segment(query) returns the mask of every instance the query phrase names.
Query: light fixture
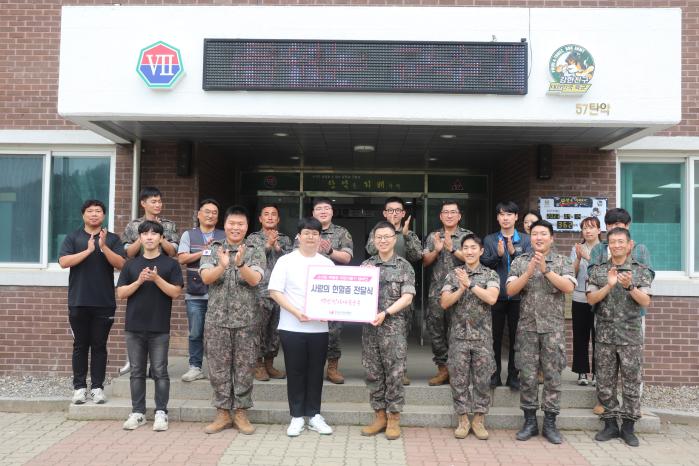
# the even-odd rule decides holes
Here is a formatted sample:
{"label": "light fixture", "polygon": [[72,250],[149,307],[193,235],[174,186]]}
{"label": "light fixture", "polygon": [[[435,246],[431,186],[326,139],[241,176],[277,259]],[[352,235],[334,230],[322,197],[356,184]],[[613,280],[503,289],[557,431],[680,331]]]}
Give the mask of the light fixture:
{"label": "light fixture", "polygon": [[354,148],[354,152],[361,153],[370,153],[375,151],[375,147],[372,145],[355,145]]}
{"label": "light fixture", "polygon": [[438,160],[438,158],[434,157],[430,157],[429,156],[428,161],[433,162],[439,161]]}
{"label": "light fixture", "polygon": [[632,194],[632,198],[643,199],[647,199],[659,197],[663,194],[650,194],[638,193],[634,193],[636,194]]}
{"label": "light fixture", "polygon": [[295,161],[300,159],[300,157],[298,156],[291,156],[290,158],[291,160],[295,160]]}
{"label": "light fixture", "polygon": [[285,132],[275,132],[274,134],[273,132],[273,136],[278,137],[287,137],[289,134]]}
{"label": "light fixture", "polygon": [[681,188],[681,184],[679,183],[671,183],[660,186],[659,187],[659,188],[664,189],[679,189]]}
{"label": "light fixture", "polygon": [[444,139],[452,139],[456,138],[456,135],[454,134],[441,134],[440,137]]}

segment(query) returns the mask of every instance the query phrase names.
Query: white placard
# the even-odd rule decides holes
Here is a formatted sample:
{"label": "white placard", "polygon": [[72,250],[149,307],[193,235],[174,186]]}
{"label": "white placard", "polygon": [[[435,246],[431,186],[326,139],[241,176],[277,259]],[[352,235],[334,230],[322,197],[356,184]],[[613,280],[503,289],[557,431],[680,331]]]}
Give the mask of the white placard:
{"label": "white placard", "polygon": [[606,232],[604,219],[607,209],[607,198],[600,198],[573,196],[561,196],[559,197],[539,198],[540,211],[542,218],[552,224],[555,231],[564,232],[581,232],[581,227],[580,222],[587,217],[598,217],[602,230]]}
{"label": "white placard", "polygon": [[345,267],[325,266],[309,266],[306,294],[306,315],[313,320],[360,322],[368,323],[375,319],[378,306],[379,285],[379,269],[375,267],[369,267],[349,266]]}

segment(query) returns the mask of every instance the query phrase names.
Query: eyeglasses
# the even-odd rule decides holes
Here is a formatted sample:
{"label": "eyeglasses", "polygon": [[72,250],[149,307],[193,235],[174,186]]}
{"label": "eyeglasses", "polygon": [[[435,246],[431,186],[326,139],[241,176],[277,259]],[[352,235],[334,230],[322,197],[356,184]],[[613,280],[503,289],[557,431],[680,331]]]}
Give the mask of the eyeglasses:
{"label": "eyeglasses", "polygon": [[380,241],[387,241],[396,236],[395,234],[391,235],[377,235],[375,236],[375,240]]}
{"label": "eyeglasses", "polygon": [[319,211],[331,211],[333,207],[329,206],[315,206],[313,210],[318,212]]}
{"label": "eyeglasses", "polygon": [[404,209],[400,208],[388,208],[383,210],[389,214],[400,213],[404,212]]}
{"label": "eyeglasses", "polygon": [[441,214],[446,215],[458,215],[460,212],[457,210],[443,210],[442,209]]}

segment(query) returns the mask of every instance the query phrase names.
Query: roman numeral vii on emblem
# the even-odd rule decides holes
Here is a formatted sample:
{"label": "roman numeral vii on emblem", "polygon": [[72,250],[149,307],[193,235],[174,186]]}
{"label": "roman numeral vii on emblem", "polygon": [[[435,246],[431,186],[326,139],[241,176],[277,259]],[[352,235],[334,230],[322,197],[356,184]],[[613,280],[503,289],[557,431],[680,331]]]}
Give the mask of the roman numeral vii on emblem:
{"label": "roman numeral vii on emblem", "polygon": [[165,89],[171,89],[178,80],[184,73],[184,69],[181,56],[179,49],[161,41],[159,41],[141,50],[137,67],[137,72],[141,78],[150,88]]}

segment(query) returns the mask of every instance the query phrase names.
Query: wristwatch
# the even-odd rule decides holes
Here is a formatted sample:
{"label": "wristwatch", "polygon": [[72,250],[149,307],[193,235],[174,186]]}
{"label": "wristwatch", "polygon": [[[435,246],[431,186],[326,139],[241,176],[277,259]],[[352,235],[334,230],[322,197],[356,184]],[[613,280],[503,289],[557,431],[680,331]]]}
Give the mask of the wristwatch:
{"label": "wristwatch", "polygon": [[476,285],[477,284],[473,281],[471,281],[468,287],[469,290],[472,290]]}
{"label": "wristwatch", "polygon": [[630,286],[629,284],[629,287],[624,288],[625,290],[630,292],[631,291],[636,288],[635,285],[631,284]]}

